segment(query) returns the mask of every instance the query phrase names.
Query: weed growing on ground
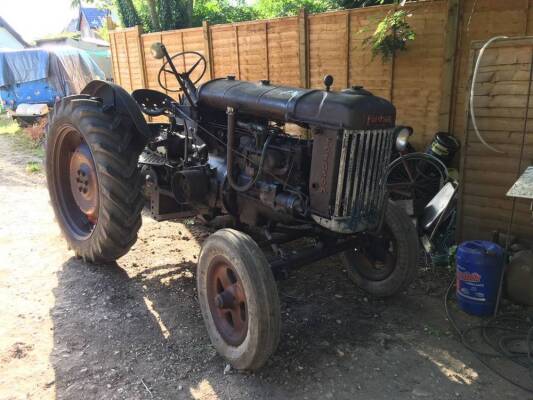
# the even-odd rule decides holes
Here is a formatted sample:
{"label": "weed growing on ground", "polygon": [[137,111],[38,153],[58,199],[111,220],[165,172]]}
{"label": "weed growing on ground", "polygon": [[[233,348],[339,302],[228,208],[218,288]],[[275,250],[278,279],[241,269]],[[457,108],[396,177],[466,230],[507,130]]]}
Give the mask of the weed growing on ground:
{"label": "weed growing on ground", "polygon": [[4,135],[12,137],[14,146],[22,150],[30,150],[33,156],[41,160],[44,158],[44,152],[42,134],[38,135],[36,133],[36,129],[42,129],[44,132],[44,125],[40,124],[30,128],[24,129],[15,121],[5,114],[0,114],[0,135]]}
{"label": "weed growing on ground", "polygon": [[0,115],[0,134],[5,135],[13,135],[18,134],[22,132],[22,130],[18,124],[13,120],[6,116],[2,115]]}
{"label": "weed growing on ground", "polygon": [[41,162],[35,161],[31,161],[26,164],[26,172],[31,173],[36,173],[41,172],[42,167],[41,166]]}

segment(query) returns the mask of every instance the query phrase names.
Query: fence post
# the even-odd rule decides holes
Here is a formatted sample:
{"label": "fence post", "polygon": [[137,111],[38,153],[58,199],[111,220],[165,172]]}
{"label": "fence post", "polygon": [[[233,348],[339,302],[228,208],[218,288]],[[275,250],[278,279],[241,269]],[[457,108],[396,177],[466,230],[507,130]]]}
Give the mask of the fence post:
{"label": "fence post", "polygon": [[209,79],[213,79],[215,75],[214,74],[214,67],[212,55],[212,46],[211,33],[210,29],[209,22],[204,20],[202,23],[204,43],[204,52],[205,56],[208,66],[209,75]]}
{"label": "fence post", "polygon": [[143,27],[138,25],[134,27],[137,34],[136,41],[137,39],[137,48],[139,56],[138,60],[141,73],[141,78],[142,88],[147,88],[147,75],[145,59],[141,35],[143,34]]}
{"label": "fence post", "polygon": [[299,62],[300,82],[300,86],[306,88],[310,87],[309,74],[309,46],[308,23],[308,18],[306,8],[301,8],[298,17],[299,46]]}
{"label": "fence post", "polygon": [[350,87],[350,47],[351,27],[351,23],[350,10],[346,10],[346,19],[345,24],[346,24],[345,47],[345,54],[346,60],[345,65],[346,69],[345,80],[345,86],[346,88]]}
{"label": "fence post", "polygon": [[455,76],[455,63],[458,43],[459,13],[461,4],[461,0],[447,0],[447,21],[445,35],[443,69],[441,88],[441,102],[439,110],[439,120],[438,122],[439,130],[447,132],[450,130],[452,115],[452,106]]}

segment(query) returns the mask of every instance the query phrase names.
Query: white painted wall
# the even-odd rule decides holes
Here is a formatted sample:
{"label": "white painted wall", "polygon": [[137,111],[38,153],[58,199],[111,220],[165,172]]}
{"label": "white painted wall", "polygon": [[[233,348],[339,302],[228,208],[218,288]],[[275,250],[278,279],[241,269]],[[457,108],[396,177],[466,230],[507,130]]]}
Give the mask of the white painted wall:
{"label": "white painted wall", "polygon": [[17,41],[17,39],[12,36],[5,28],[1,27],[0,28],[0,48],[17,49],[23,49],[24,47],[21,43]]}

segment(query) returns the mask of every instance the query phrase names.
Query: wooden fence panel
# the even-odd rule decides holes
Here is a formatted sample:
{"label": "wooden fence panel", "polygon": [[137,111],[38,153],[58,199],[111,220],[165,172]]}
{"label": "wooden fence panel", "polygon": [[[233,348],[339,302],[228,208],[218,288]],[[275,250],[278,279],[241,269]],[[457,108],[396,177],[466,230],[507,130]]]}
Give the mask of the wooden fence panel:
{"label": "wooden fence panel", "polygon": [[239,59],[239,73],[240,79],[254,81],[258,81],[262,79],[268,79],[268,41],[267,22],[263,23],[245,24],[235,26],[238,41]]}
{"label": "wooden fence panel", "polygon": [[[204,37],[202,28],[191,28],[193,29],[182,30],[181,33],[182,33],[183,47],[184,51],[193,51],[201,54],[205,57],[206,56],[204,44]],[[185,56],[185,68],[187,69],[191,67],[198,59],[198,57],[194,55],[190,54]],[[200,73],[202,69],[200,65],[199,65],[197,70],[193,72],[191,77],[194,81],[198,78]],[[207,70],[210,66],[206,66],[206,72],[203,77],[199,82],[200,83],[204,82],[209,79],[209,74]]]}
{"label": "wooden fence panel", "polygon": [[390,100],[392,83],[392,70],[393,66],[391,62],[384,63],[379,57],[373,58],[371,52],[365,47],[364,40],[368,38],[375,31],[377,24],[390,8],[377,7],[373,7],[366,10],[359,10],[350,12],[350,33],[349,64],[349,85],[361,85],[376,95]]}
{"label": "wooden fence panel", "polygon": [[463,0],[460,13],[462,17],[459,26],[459,43],[457,55],[454,94],[455,99],[452,110],[452,120],[451,131],[460,138],[464,139],[465,125],[465,116],[468,81],[470,77],[470,44],[476,40],[487,40],[497,35],[516,36],[522,36],[526,34],[528,29],[528,17],[531,0],[485,0],[481,1],[473,0]]}
{"label": "wooden fence panel", "polygon": [[239,66],[236,42],[235,26],[229,25],[210,26],[212,45],[212,57],[213,69],[215,77],[223,77],[229,75],[234,75],[238,77],[239,70]]}
{"label": "wooden fence panel", "polygon": [[131,80],[129,70],[129,65],[130,61],[129,56],[127,52],[126,31],[121,31],[114,35],[114,42],[117,49],[116,59],[117,69],[117,75],[114,79],[119,82],[122,87],[129,91],[133,90],[132,89]]}
{"label": "wooden fence panel", "polygon": [[300,86],[300,82],[298,34],[298,20],[295,16],[287,18],[269,21],[267,25],[268,71],[269,75],[268,78],[272,83],[297,87]]}
{"label": "wooden fence panel", "polygon": [[151,51],[151,45],[157,42],[161,42],[162,38],[161,33],[153,33],[142,35],[142,46],[144,54],[145,65],[146,75],[146,88],[157,90],[161,90],[161,89],[157,80],[157,76],[158,72],[163,64],[163,60],[153,58]]}
{"label": "wooden fence panel", "polygon": [[442,81],[446,35],[445,37],[447,9],[446,2],[433,2],[420,7],[409,5],[407,10],[413,10],[408,20],[416,34],[415,40],[408,44],[408,51],[399,53],[395,56],[392,83],[392,100],[397,109],[397,123],[413,126],[415,134],[411,140],[416,149],[423,149],[431,141],[433,136],[439,129],[439,115],[442,98]]}
{"label": "wooden fence panel", "polygon": [[[513,200],[507,197],[506,193],[526,167],[533,164],[533,96],[530,85],[531,63],[533,55],[533,39],[493,44],[486,51],[480,65],[478,78],[474,87],[476,95],[474,101],[477,124],[484,140],[504,153],[496,153],[486,148],[476,136],[470,119],[465,119],[466,128],[462,167],[459,229],[462,239],[490,239],[492,231],[507,232],[513,213]],[[533,241],[533,222],[528,201],[516,200],[511,232]],[[476,44],[477,50],[472,52],[472,56],[477,56],[481,44]],[[526,115],[526,108],[529,104],[529,109]]]}
{"label": "wooden fence panel", "polygon": [[112,66],[112,75],[113,73],[114,80],[117,84],[121,85],[120,76],[120,72],[118,60],[118,48],[115,37],[116,37],[116,33],[115,32],[111,32],[109,36]]}
{"label": "wooden fence panel", "polygon": [[324,88],[323,79],[326,74],[332,75],[335,79],[332,88],[334,90],[340,90],[347,87],[347,79],[349,36],[349,11],[327,13],[311,15],[308,17],[309,35],[309,62],[310,84],[311,88]]}

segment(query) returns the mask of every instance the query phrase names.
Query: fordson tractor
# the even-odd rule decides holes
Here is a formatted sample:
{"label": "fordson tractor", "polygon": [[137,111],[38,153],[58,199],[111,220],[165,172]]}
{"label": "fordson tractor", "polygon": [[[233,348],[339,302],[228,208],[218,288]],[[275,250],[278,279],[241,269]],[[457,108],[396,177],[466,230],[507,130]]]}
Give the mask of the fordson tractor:
{"label": "fordson tractor", "polygon": [[[346,262],[349,277],[364,290],[376,296],[391,296],[405,289],[416,276],[418,245],[416,229],[403,209],[389,200],[386,185],[392,151],[406,148],[412,129],[395,125],[395,108],[391,103],[357,86],[339,92],[330,90],[333,78],[326,76],[324,90],[277,86],[267,81],[253,82],[238,80],[231,76],[196,85],[206,71],[206,60],[200,53],[188,52],[169,55],[164,45],[157,43],[151,47],[154,57],[165,60],[159,72],[159,83],[166,91],[164,75],[172,74],[179,86],[178,100],[158,91],[143,89],[128,93],[116,84],[92,80],[79,95],[63,98],[54,108],[47,135],[46,164],[48,188],[57,220],[69,246],[80,258],[90,263],[107,264],[126,254],[136,240],[144,206],[155,220],[192,218],[211,223],[222,217],[231,219],[235,228],[218,230],[204,241],[197,264],[197,292],[202,315],[211,340],[218,352],[236,369],[253,370],[262,366],[277,347],[280,335],[280,307],[275,278],[284,276],[293,268],[338,254]],[[183,55],[196,60],[188,70],[179,72],[173,60]],[[298,126],[308,130],[310,139],[288,134],[287,126]],[[146,122],[160,116],[166,117],[167,123]]]}

